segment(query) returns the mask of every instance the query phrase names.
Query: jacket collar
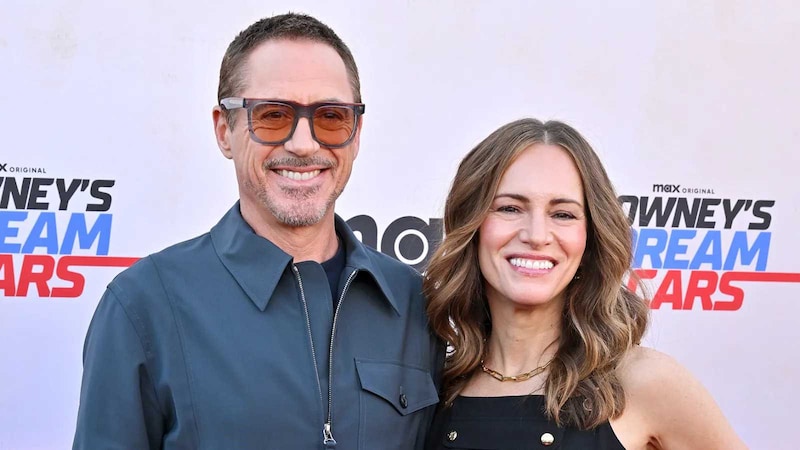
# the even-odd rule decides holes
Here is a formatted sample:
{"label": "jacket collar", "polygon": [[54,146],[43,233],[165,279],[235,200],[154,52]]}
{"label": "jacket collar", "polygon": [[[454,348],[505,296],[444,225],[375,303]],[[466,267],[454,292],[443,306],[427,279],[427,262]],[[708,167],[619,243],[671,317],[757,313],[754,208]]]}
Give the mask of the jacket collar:
{"label": "jacket collar", "polygon": [[[270,241],[256,234],[243,218],[237,202],[211,230],[210,235],[214,250],[224,265],[250,299],[261,311],[265,310],[280,279],[293,262],[292,257]],[[335,219],[336,231],[345,246],[346,258],[345,268],[358,270],[370,275],[394,310],[399,315],[399,311],[396,294],[392,291],[391,286],[369,250],[356,237],[344,220],[336,214]]]}

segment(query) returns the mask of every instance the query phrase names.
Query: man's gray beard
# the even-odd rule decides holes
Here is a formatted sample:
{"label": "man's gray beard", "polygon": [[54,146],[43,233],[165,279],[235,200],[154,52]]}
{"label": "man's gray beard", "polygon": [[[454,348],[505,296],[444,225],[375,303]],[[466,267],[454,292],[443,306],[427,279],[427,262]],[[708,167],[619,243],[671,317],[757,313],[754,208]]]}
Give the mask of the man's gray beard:
{"label": "man's gray beard", "polygon": [[289,210],[279,208],[278,206],[264,189],[258,190],[259,198],[277,220],[286,225],[293,227],[302,227],[314,225],[320,222],[327,212],[333,205],[336,199],[340,195],[341,191],[334,191],[329,199],[318,210],[312,210],[304,204],[308,199],[312,197],[319,191],[319,187],[307,189],[281,188],[282,193],[297,201]]}
{"label": "man's gray beard", "polygon": [[[259,186],[257,190],[258,196],[261,201],[278,221],[292,227],[301,227],[314,225],[320,222],[327,212],[334,204],[343,190],[334,191],[323,206],[317,211],[309,211],[302,207],[302,203],[319,192],[319,187],[305,189],[281,188],[282,193],[296,200],[300,205],[296,204],[288,211],[279,209],[277,203],[272,200],[269,194],[263,186]],[[323,158],[315,157],[305,158],[286,157],[265,161],[263,168],[265,172],[279,166],[306,167],[310,165],[318,165],[329,169],[337,167],[335,163]]]}

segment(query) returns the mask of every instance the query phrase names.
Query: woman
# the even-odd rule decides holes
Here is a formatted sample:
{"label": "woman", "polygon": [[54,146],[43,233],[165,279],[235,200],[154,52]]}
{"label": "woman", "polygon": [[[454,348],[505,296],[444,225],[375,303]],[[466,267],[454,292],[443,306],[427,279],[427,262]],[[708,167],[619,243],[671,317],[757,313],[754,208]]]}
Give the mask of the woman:
{"label": "woman", "polygon": [[649,310],[646,300],[623,287],[624,276],[631,276],[631,230],[608,176],[594,151],[578,132],[562,122],[525,119],[502,126],[471,151],[461,162],[444,208],[445,238],[428,266],[425,288],[431,324],[436,333],[453,347],[445,367],[443,401],[431,431],[428,449],[533,449],[551,446],[561,449],[746,449],[705,389],[683,367],[665,355],[638,345],[647,327]]}

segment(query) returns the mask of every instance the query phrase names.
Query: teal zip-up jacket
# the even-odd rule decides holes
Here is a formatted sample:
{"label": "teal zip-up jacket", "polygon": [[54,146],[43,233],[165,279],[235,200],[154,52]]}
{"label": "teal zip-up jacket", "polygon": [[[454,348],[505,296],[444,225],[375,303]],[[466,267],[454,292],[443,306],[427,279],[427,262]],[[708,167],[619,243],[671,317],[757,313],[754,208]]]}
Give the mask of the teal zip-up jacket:
{"label": "teal zip-up jacket", "polygon": [[271,242],[255,234],[240,215],[238,202],[210,232],[142,259],[111,281],[92,319],[84,346],[84,369],[74,449],[345,449],[381,450],[421,449],[438,399],[437,390],[445,349],[429,331],[421,289],[421,276],[411,268],[362,244],[340,217],[336,216],[336,230],[347,252],[336,311],[325,272],[318,262],[296,262]]}

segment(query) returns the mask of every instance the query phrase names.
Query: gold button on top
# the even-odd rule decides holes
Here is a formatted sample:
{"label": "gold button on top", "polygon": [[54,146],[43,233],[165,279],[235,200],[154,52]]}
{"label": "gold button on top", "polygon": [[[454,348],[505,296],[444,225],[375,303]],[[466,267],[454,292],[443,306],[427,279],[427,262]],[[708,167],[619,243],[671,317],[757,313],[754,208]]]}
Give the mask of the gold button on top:
{"label": "gold button on top", "polygon": [[554,440],[554,436],[550,433],[545,433],[540,437],[542,445],[547,446],[549,446],[553,444],[555,439]]}
{"label": "gold button on top", "polygon": [[458,435],[456,431],[450,431],[447,436],[449,441],[453,441],[457,438],[457,434]]}

